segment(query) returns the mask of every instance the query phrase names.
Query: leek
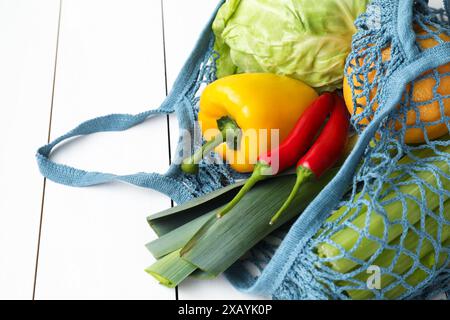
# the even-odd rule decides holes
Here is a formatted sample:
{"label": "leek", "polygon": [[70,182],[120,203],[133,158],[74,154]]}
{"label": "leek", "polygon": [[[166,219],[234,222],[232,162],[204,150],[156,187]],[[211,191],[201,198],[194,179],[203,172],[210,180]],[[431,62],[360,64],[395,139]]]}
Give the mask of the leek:
{"label": "leek", "polygon": [[[390,200],[396,200],[382,206],[387,217],[388,223],[398,222],[405,218],[412,224],[417,223],[421,217],[421,209],[416,201],[411,199],[412,196],[425,203],[430,210],[435,210],[439,205],[439,195],[424,184],[426,184],[438,190],[442,188],[446,190],[450,190],[450,180],[443,176],[450,174],[450,168],[446,161],[435,161],[431,164],[442,172],[438,177],[424,168],[416,171],[416,175],[419,180],[423,181],[422,187],[425,191],[425,198],[422,199],[421,189],[416,183],[416,179],[410,176],[399,185],[397,192],[392,191],[383,199],[381,203],[385,203]],[[353,257],[361,260],[365,260],[369,258],[379,249],[380,245],[377,241],[372,240],[365,237],[361,239],[362,235],[354,229],[364,230],[367,224],[367,230],[370,235],[376,238],[383,239],[388,243],[394,240],[404,232],[402,225],[398,223],[386,225],[383,215],[376,212],[368,212],[363,207],[352,222],[348,221],[349,213],[342,218],[347,209],[343,207],[330,217],[330,221],[340,219],[349,223],[353,224],[354,228],[347,226],[331,235],[331,240],[339,246],[343,247],[346,252],[350,252]],[[359,265],[355,261],[344,258],[338,258],[329,262],[333,269],[342,273],[346,273]],[[341,250],[336,246],[327,243],[323,243],[318,246],[318,252],[319,256],[327,258],[337,257],[342,254]],[[404,204],[399,200],[397,200],[397,194],[408,195],[404,200]],[[450,152],[450,146],[447,146],[443,152]],[[384,232],[387,227],[387,236],[384,238]],[[422,152],[421,156],[426,155]]]}
{"label": "leek", "polygon": [[[402,244],[400,244],[400,237],[389,245],[401,245],[404,249],[409,251],[411,255],[417,255],[423,265],[431,269],[434,266],[429,262],[434,260],[436,253],[433,244],[429,239],[424,238],[419,249],[420,237],[414,230],[409,230]],[[413,258],[409,255],[404,253],[400,253],[391,272],[397,275],[404,275],[410,271],[414,264]],[[393,263],[398,253],[392,249],[384,249],[372,264],[380,267],[387,268]],[[427,217],[425,221],[425,232],[437,241],[439,232],[439,224],[433,217]],[[347,293],[353,299],[367,299],[373,294],[368,290],[348,290]],[[420,283],[422,278],[419,273],[427,273],[417,268],[408,278],[407,282],[414,286]],[[381,277],[381,290],[387,287],[397,279],[394,276],[384,273]],[[450,225],[443,225],[441,229],[440,239],[441,243],[446,243],[450,237]],[[445,204],[443,212],[444,212],[446,221],[450,219],[450,199]],[[369,276],[365,273],[361,273],[354,279],[365,282]],[[417,222],[414,228],[421,231],[421,222]],[[445,257],[442,253],[438,253],[442,257],[438,260],[440,261]],[[389,291],[389,296],[393,297],[393,293]]]}

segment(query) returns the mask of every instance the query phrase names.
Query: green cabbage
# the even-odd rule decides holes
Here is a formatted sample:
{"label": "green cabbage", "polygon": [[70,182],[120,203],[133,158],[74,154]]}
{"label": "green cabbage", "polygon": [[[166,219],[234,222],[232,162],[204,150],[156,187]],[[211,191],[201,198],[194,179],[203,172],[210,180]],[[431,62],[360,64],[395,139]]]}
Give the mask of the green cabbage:
{"label": "green cabbage", "polygon": [[222,77],[237,73],[268,72],[286,75],[300,80],[315,88],[319,91],[332,90],[342,87],[342,83],[345,60],[351,49],[351,39],[356,30],[353,22],[359,14],[363,13],[369,0],[228,0],[220,9],[213,24],[213,30],[216,38],[215,49],[219,55],[217,62],[217,77]]}

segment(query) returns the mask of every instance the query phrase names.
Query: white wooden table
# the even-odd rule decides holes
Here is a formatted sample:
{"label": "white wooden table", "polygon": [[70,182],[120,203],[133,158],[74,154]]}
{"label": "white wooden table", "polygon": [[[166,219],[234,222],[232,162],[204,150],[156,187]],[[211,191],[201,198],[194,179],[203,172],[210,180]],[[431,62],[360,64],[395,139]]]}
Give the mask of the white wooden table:
{"label": "white wooden table", "polygon": [[[0,299],[230,299],[255,298],[238,293],[224,278],[205,282],[189,280],[176,290],[163,287],[143,271],[154,261],[144,245],[155,237],[144,219],[150,214],[170,207],[170,199],[158,193],[118,183],[83,189],[65,187],[43,179],[38,172],[34,156],[38,147],[68,131],[83,120],[109,113],[136,113],[156,107],[161,103],[217,3],[211,0],[38,0],[0,0],[0,106],[1,110],[0,149]],[[145,171],[165,172],[169,164],[169,142],[173,149],[178,136],[176,119],[160,118],[149,121],[124,133],[96,134],[65,145],[63,154],[55,152],[54,159],[76,167],[124,174]]]}
{"label": "white wooden table", "polygon": [[[109,113],[135,113],[159,106],[218,1],[210,0],[0,0],[0,272],[0,299],[227,299],[258,298],[239,293],[221,277],[207,282],[188,280],[176,290],[162,287],[142,270],[154,261],[143,245],[155,238],[145,220],[147,215],[170,207],[170,199],[158,193],[121,184],[112,184],[82,189],[71,188],[55,184],[42,178],[36,166],[34,155],[38,147],[68,131],[83,120]],[[53,159],[77,167],[125,174],[141,171],[165,172],[169,163],[169,147],[174,148],[178,137],[176,120],[163,118],[151,120],[124,133],[96,134],[65,145],[63,155],[55,152]]]}

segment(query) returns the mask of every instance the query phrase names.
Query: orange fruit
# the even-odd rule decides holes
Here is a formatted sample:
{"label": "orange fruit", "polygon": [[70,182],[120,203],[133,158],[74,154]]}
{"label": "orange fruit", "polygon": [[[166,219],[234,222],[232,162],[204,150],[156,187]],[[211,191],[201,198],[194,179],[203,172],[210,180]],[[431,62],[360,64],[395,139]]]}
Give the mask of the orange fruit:
{"label": "orange fruit", "polygon": [[[406,125],[411,126],[415,124],[418,116],[425,127],[429,139],[436,139],[443,136],[448,133],[448,129],[445,123],[442,123],[433,125],[428,123],[436,122],[444,116],[450,116],[450,98],[443,99],[444,111],[444,115],[441,114],[440,106],[438,101],[426,103],[434,98],[434,90],[442,96],[446,96],[450,95],[450,76],[445,74],[450,72],[450,63],[428,71],[417,78],[434,73],[439,79],[439,85],[434,77],[427,77],[415,81],[407,86],[406,91],[409,94],[412,89],[412,102],[425,104],[418,106],[418,114],[413,110],[409,110],[406,115]],[[366,97],[361,97],[356,99],[357,105],[356,111],[353,102],[353,93],[346,77],[344,77],[343,91],[346,104],[349,111],[352,115],[361,113],[368,103]],[[405,143],[423,143],[425,139],[423,128],[408,128],[405,134]],[[366,79],[361,79],[361,77],[353,76],[352,80],[354,85],[360,87],[364,87],[364,81],[368,81],[367,85],[372,85],[376,79],[377,73],[373,65],[372,69],[367,75]],[[440,44],[436,39],[431,37],[424,39],[418,38],[417,42],[422,50],[432,48]],[[391,49],[388,47],[382,51],[382,61],[388,61],[391,57]],[[369,94],[370,102],[375,97],[378,86],[374,85]],[[416,26],[415,31],[417,35],[423,36],[428,35],[424,30]],[[450,42],[450,37],[444,33],[440,33],[439,38],[446,42]],[[360,121],[361,124],[367,124],[371,120],[366,118]],[[379,106],[375,101],[372,107],[375,111]],[[396,122],[396,128],[401,130],[401,122]],[[360,58],[357,64],[362,65],[364,59]],[[362,90],[357,89],[354,94],[361,94]],[[434,27],[428,26],[431,30],[436,31]],[[353,69],[349,68],[346,72],[350,73]],[[355,59],[350,64],[355,65]]]}

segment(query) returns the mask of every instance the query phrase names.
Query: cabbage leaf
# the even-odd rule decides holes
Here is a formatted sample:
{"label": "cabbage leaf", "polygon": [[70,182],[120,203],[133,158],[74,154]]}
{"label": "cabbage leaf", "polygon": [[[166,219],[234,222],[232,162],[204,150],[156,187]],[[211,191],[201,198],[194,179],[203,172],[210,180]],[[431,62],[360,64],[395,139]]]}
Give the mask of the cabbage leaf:
{"label": "cabbage leaf", "polygon": [[216,65],[218,78],[237,73],[267,72],[290,76],[304,82],[320,91],[332,90],[342,87],[342,83],[345,60],[351,49],[351,39],[356,30],[354,22],[358,15],[364,12],[369,0],[229,0],[220,8],[213,24],[213,29],[215,36],[215,50],[219,55]]}

